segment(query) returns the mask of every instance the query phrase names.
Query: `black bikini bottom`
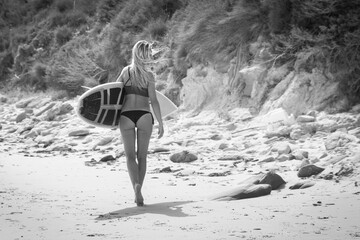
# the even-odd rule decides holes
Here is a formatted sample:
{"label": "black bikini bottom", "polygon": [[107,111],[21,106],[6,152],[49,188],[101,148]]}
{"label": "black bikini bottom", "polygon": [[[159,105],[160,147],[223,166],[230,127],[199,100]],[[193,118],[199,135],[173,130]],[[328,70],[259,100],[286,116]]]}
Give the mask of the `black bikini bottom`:
{"label": "black bikini bottom", "polygon": [[138,120],[144,115],[146,114],[150,114],[152,118],[152,124],[154,124],[154,119],[151,113],[151,112],[140,110],[133,110],[129,111],[126,111],[121,113],[122,116],[126,116],[128,118],[136,125]]}

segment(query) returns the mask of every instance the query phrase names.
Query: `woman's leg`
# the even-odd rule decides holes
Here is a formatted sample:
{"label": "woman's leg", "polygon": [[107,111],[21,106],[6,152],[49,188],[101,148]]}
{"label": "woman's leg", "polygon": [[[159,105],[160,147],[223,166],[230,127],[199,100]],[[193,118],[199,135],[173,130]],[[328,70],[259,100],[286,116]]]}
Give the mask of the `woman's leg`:
{"label": "woman's leg", "polygon": [[121,116],[120,119],[120,129],[124,146],[125,153],[127,161],[127,165],[128,171],[133,188],[135,191],[135,185],[140,183],[139,182],[139,170],[138,165],[136,161],[135,138],[136,138],[135,133],[135,125],[130,119],[125,116]]}
{"label": "woman's leg", "polygon": [[147,162],[147,155],[149,143],[153,127],[152,122],[153,121],[152,117],[150,113],[147,113],[142,116],[137,122],[137,155],[139,175],[139,186],[135,186],[136,188],[137,194],[138,192],[140,202],[143,202],[143,198],[141,192],[141,188],[143,185],[144,180],[146,172]]}

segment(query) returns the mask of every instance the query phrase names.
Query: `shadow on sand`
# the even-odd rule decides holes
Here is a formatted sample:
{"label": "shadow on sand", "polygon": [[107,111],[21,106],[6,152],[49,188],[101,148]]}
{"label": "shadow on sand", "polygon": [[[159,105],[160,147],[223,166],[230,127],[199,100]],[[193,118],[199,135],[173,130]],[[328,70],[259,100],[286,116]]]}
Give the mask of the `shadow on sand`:
{"label": "shadow on sand", "polygon": [[186,217],[191,215],[189,215],[184,213],[183,214],[181,205],[187,204],[192,202],[194,201],[179,201],[175,202],[166,202],[153,204],[145,205],[142,207],[132,207],[119,210],[104,214],[98,216],[95,220],[106,220],[118,218],[135,216],[148,213],[153,214],[159,214],[168,216],[173,217]]}

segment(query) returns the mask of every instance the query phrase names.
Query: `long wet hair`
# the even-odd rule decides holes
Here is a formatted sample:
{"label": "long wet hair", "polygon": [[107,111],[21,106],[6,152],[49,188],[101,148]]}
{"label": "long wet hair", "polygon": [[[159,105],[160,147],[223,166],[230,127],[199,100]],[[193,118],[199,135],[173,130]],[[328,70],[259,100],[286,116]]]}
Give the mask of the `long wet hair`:
{"label": "long wet hair", "polygon": [[131,72],[133,73],[132,77],[133,83],[138,86],[146,88],[147,87],[149,82],[155,82],[153,74],[150,69],[151,64],[154,62],[152,57],[151,48],[151,44],[148,42],[144,40],[140,40],[133,46],[132,53],[132,61],[130,65]]}

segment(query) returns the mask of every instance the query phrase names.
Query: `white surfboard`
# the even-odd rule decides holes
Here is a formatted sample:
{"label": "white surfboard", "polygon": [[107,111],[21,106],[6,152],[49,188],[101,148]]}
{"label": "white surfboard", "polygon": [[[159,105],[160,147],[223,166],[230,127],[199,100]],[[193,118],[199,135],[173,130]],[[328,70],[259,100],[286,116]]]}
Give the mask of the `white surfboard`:
{"label": "white surfboard", "polygon": [[[119,82],[112,82],[110,83],[102,84],[90,89],[80,96],[76,110],[79,117],[86,122],[90,124],[98,127],[111,128],[115,128],[119,126],[119,122],[121,110],[124,98],[123,83]],[[177,106],[168,98],[160,92],[156,91],[157,98],[160,106],[162,117],[165,117],[177,110]],[[151,106],[151,110],[153,114],[153,111]]]}

